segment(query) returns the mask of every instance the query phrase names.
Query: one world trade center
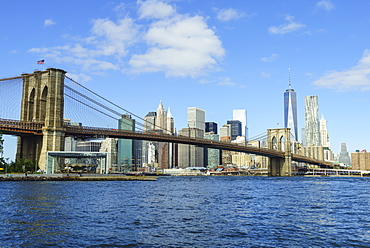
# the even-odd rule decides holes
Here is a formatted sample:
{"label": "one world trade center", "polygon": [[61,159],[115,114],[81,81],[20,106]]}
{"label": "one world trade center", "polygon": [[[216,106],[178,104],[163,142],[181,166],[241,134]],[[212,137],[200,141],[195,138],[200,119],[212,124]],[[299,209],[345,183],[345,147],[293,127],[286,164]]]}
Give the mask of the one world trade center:
{"label": "one world trade center", "polygon": [[298,136],[297,115],[297,109],[296,92],[291,88],[290,77],[290,68],[289,71],[289,87],[284,94],[284,124],[285,128],[290,128],[292,136],[294,136],[294,140],[298,141]]}

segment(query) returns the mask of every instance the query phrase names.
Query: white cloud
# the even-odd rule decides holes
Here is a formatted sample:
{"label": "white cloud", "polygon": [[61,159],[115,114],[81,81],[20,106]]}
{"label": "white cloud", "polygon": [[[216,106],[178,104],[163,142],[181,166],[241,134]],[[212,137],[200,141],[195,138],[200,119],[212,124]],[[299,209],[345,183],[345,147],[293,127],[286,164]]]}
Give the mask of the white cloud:
{"label": "white cloud", "polygon": [[91,80],[91,77],[83,73],[77,74],[67,73],[66,76],[76,81],[77,82],[82,83],[87,82]]}
{"label": "white cloud", "polygon": [[328,72],[323,76],[317,80],[313,82],[313,84],[324,88],[335,89],[339,91],[370,90],[370,50],[365,50],[363,56],[357,64],[351,68],[343,71],[332,71]]}
{"label": "white cloud", "polygon": [[319,2],[316,5],[317,7],[322,8],[326,10],[330,10],[334,8],[334,4],[331,1],[327,0],[323,0]]}
{"label": "white cloud", "polygon": [[117,24],[107,19],[100,19],[94,20],[94,25],[92,29],[93,36],[89,38],[89,42],[93,43],[98,47],[98,51],[101,55],[108,56],[115,55],[119,57],[125,56],[127,53],[126,49],[129,44],[134,41],[137,33],[137,30],[131,18],[126,18],[118,20]]}
{"label": "white cloud", "polygon": [[[139,19],[133,19],[127,16],[116,21],[108,19],[96,19],[92,21],[92,27],[90,31],[90,36],[83,38],[79,37],[63,36],[69,42],[65,45],[50,47],[37,47],[29,49],[29,52],[37,53],[44,58],[57,63],[66,63],[80,66],[82,70],[94,72],[109,70],[118,70],[135,73],[156,72],[163,72],[168,76],[188,76],[195,77],[205,74],[210,71],[219,69],[219,61],[223,58],[225,51],[220,40],[206,22],[206,18],[198,15],[192,16],[177,13],[174,6],[158,0],[139,1],[137,3]],[[122,5],[116,8],[123,9]]]}
{"label": "white cloud", "polygon": [[269,33],[272,34],[284,34],[292,32],[302,28],[306,26],[306,25],[299,23],[293,21],[294,17],[295,16],[291,16],[287,15],[285,18],[286,21],[288,21],[288,23],[280,25],[281,26],[272,26],[268,28]]}
{"label": "white cloud", "polygon": [[176,12],[173,6],[167,4],[161,1],[155,0],[151,0],[143,1],[139,0],[138,2],[139,6],[139,10],[138,10],[140,17],[139,16],[140,19],[145,18],[152,18],[159,19],[166,18],[172,15]]}
{"label": "white cloud", "polygon": [[192,17],[175,13],[170,17],[162,19],[152,23],[144,37],[149,47],[145,54],[134,54],[129,62],[133,69],[133,72],[155,72],[164,71],[167,77],[174,76],[187,76],[196,77],[203,74],[209,70],[215,70],[218,65],[218,60],[222,58],[225,52],[219,39],[215,34],[213,30],[208,27],[203,17],[197,15]]}
{"label": "white cloud", "polygon": [[46,19],[44,22],[44,26],[49,26],[57,24],[51,19]]}
{"label": "white cloud", "polygon": [[241,17],[245,16],[245,14],[240,12],[236,10],[231,8],[227,9],[220,9],[214,8],[214,12],[215,10],[217,14],[217,19],[221,21],[227,22],[228,21],[241,18]]}
{"label": "white cloud", "polygon": [[279,56],[279,55],[274,53],[269,57],[265,57],[261,58],[261,61],[266,62],[271,62],[277,59]]}
{"label": "white cloud", "polygon": [[[89,71],[120,70],[121,59],[128,54],[127,48],[135,39],[137,33],[137,29],[131,18],[124,18],[119,20],[115,23],[107,19],[98,19],[93,21],[93,26],[91,30],[92,35],[84,39],[71,39],[76,43],[68,45],[51,47],[35,48],[29,49],[29,52],[33,52],[41,54],[46,58],[47,58],[58,63],[64,63],[73,64],[81,66],[82,70]],[[113,57],[113,60],[106,60],[109,56]]]}

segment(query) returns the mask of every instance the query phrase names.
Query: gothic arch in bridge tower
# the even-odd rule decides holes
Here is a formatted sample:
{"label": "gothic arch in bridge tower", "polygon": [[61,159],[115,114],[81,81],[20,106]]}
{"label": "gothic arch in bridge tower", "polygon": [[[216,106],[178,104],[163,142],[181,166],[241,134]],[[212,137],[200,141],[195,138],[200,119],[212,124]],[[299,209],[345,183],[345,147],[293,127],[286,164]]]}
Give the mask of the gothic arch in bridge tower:
{"label": "gothic arch in bridge tower", "polygon": [[40,99],[40,118],[41,120],[45,120],[46,116],[46,105],[48,92],[48,88],[46,85],[42,91],[42,93]]}
{"label": "gothic arch in bridge tower", "polygon": [[290,128],[280,128],[276,129],[268,129],[268,148],[278,150],[284,152],[284,158],[274,157],[269,157],[269,172],[270,176],[291,176],[292,173],[291,166],[292,161],[291,156],[292,156],[291,151],[290,132]]}
{"label": "gothic arch in bridge tower", "polygon": [[64,101],[64,77],[66,72],[62,70],[53,68],[49,68],[44,71],[36,71],[31,74],[22,74],[23,82],[21,110],[20,120],[24,121],[39,122],[43,123],[43,131],[42,135],[29,135],[19,136],[17,148],[17,158],[29,159],[37,162],[40,169],[45,170],[46,167],[47,151],[64,151],[64,141],[65,131],[63,127]]}
{"label": "gothic arch in bridge tower", "polygon": [[35,88],[32,88],[31,92],[29,96],[28,107],[28,111],[26,119],[28,121],[32,121],[34,118],[34,111],[35,95]]}

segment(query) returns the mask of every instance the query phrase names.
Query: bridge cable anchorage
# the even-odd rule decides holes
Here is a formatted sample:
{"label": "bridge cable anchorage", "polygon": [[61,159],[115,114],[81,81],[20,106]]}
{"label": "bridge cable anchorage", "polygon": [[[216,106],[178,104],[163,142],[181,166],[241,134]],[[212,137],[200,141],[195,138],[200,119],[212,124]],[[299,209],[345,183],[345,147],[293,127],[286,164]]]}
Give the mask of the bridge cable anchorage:
{"label": "bridge cable anchorage", "polygon": [[[83,88],[94,95],[100,98],[116,107],[122,110],[127,113],[132,115],[141,120],[145,123],[148,122],[143,118],[127,110],[112,102],[98,94],[89,89],[71,78],[65,75],[65,79],[66,78]],[[171,133],[170,130],[164,130],[163,129],[163,128],[154,124],[155,127],[157,127],[162,130]],[[149,122],[152,126],[153,124]]]}

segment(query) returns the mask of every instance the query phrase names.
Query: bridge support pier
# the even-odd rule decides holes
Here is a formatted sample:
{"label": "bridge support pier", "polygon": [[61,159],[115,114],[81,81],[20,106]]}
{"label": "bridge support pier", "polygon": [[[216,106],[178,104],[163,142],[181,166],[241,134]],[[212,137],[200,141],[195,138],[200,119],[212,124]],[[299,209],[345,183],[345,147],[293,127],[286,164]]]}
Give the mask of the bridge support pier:
{"label": "bridge support pier", "polygon": [[280,129],[268,129],[268,148],[273,149],[284,151],[284,158],[278,157],[269,157],[269,176],[292,176],[292,155],[291,151],[290,132],[290,128],[284,128]]}
{"label": "bridge support pier", "polygon": [[49,68],[45,71],[36,71],[31,74],[22,74],[23,82],[21,112],[20,121],[43,122],[43,136],[22,136],[18,138],[17,154],[17,158],[30,159],[38,162],[38,167],[45,172],[47,161],[47,151],[64,151],[64,143],[65,131],[63,127],[64,105],[64,76],[66,72],[62,70],[53,68]]}

